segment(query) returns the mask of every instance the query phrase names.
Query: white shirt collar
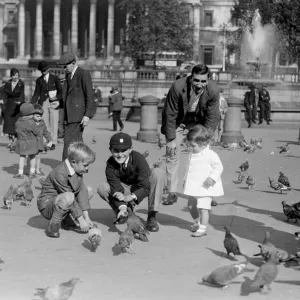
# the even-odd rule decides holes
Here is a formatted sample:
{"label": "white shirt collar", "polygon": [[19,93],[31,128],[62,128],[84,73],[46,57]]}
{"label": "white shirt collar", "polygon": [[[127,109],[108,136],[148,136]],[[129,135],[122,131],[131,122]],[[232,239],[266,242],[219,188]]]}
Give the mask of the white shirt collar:
{"label": "white shirt collar", "polygon": [[43,76],[45,81],[48,82],[49,78],[49,72],[44,76]]}
{"label": "white shirt collar", "polygon": [[73,78],[74,74],[76,71],[78,67],[79,66],[75,65],[73,70],[71,74],[71,80]]}
{"label": "white shirt collar", "polygon": [[130,156],[128,156],[128,157],[124,163],[122,164],[126,169],[129,161]]}
{"label": "white shirt collar", "polygon": [[75,172],[68,159],[67,160],[66,158],[65,163],[68,169],[70,175],[72,176],[76,173]]}

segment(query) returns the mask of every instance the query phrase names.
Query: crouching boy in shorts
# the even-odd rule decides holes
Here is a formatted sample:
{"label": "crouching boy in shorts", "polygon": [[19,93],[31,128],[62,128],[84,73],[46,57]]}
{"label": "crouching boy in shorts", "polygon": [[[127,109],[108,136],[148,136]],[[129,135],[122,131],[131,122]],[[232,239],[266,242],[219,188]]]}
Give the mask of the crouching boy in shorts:
{"label": "crouching boy in shorts", "polygon": [[43,183],[41,192],[37,200],[38,209],[43,217],[50,221],[46,230],[47,237],[60,238],[59,230],[61,227],[66,230],[73,230],[80,233],[86,233],[93,224],[89,216],[90,200],[93,196],[93,191],[91,187],[87,186],[83,183],[83,174],[88,172],[89,165],[95,161],[95,154],[89,147],[82,142],[73,142],[68,149],[68,158],[51,171]]}
{"label": "crouching boy in shorts", "polygon": [[148,163],[142,154],[132,149],[132,139],[128,134],[121,132],[113,135],[110,140],[110,149],[112,156],[107,160],[106,171],[106,176],[107,182],[101,183],[98,189],[98,193],[101,198],[108,202],[118,218],[125,222],[128,209],[133,210],[135,206],[139,204],[144,198],[148,197],[148,216],[146,228],[150,231],[155,232],[159,230],[159,226],[156,219],[158,208],[162,200],[163,191],[165,180],[165,172],[163,168],[154,168],[150,170]]}

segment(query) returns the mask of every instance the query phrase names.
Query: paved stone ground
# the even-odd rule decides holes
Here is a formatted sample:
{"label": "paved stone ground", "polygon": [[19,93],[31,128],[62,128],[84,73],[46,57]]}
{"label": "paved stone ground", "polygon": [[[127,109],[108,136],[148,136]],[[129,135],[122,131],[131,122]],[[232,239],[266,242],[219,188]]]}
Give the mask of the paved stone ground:
{"label": "paved stone ground", "polygon": [[[120,232],[124,229],[124,225],[116,227],[112,225],[113,215],[107,204],[96,195],[92,200],[91,218],[100,224],[103,234],[103,240],[96,253],[91,252],[85,235],[62,231],[60,239],[48,239],[44,232],[47,223],[38,213],[35,197],[31,207],[22,206],[20,202],[14,203],[12,211],[0,208],[0,257],[6,262],[1,265],[0,280],[1,288],[0,299],[12,300],[39,299],[34,294],[36,288],[45,287],[68,280],[73,276],[78,276],[83,281],[76,286],[71,299],[84,300],[103,299],[107,300],[126,299],[174,299],[239,299],[261,263],[259,258],[252,258],[249,267],[253,271],[239,276],[229,288],[224,290],[201,285],[201,278],[217,267],[233,263],[225,257],[223,245],[224,233],[224,225],[228,225],[238,240],[242,251],[251,256],[258,251],[257,244],[263,241],[265,229],[272,233],[272,241],[278,247],[294,253],[300,245],[293,237],[293,233],[300,230],[299,225],[286,223],[281,206],[281,201],[285,200],[289,203],[300,201],[300,148],[297,144],[298,130],[264,128],[242,129],[246,139],[263,137],[263,149],[254,154],[246,154],[240,149],[230,151],[217,148],[225,169],[222,177],[226,196],[217,199],[220,205],[212,209],[208,236],[203,238],[191,238],[189,230],[191,219],[186,207],[187,201],[183,197],[173,206],[162,206],[158,219],[160,226],[160,232],[151,234],[149,244],[135,240],[133,245],[136,255],[120,254],[116,245]],[[105,120],[92,121],[85,133],[85,140],[97,154],[97,159],[86,176],[85,182],[96,188],[99,182],[104,180],[105,160],[109,157],[108,144],[112,126],[111,120]],[[298,299],[300,288],[300,271],[279,266],[279,275],[272,287],[272,293],[266,296],[251,292],[248,299]],[[1,136],[0,143],[0,175],[1,181],[0,194],[2,198],[10,184],[23,182],[11,177],[18,171],[18,155],[9,153],[5,146],[7,141]],[[269,187],[268,174],[277,177],[280,170],[284,171],[289,178],[294,189],[283,195],[277,194]],[[256,185],[253,190],[248,190],[244,184],[236,185],[238,167],[247,157],[249,158],[250,170],[256,180]],[[42,157],[43,170],[47,173],[61,161],[62,145]],[[141,152],[150,150],[149,163],[154,162],[163,152],[154,144],[147,144],[134,140],[134,148]],[[136,123],[125,123],[125,131],[135,138],[140,125]],[[292,143],[289,154],[279,155],[277,147],[288,141]],[[147,204],[145,199],[137,210],[139,216],[146,220]],[[33,184],[35,196],[39,194],[40,186],[36,178]],[[183,175],[183,167],[187,160],[187,154],[182,154],[181,178]],[[96,136],[97,144],[91,144],[92,136]]]}

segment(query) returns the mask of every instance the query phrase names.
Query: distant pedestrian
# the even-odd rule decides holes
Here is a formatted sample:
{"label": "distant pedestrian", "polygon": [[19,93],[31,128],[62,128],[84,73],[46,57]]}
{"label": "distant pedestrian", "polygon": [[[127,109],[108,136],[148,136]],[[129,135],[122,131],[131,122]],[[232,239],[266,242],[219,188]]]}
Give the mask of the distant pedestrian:
{"label": "distant pedestrian", "polygon": [[201,237],[206,235],[207,228],[209,221],[209,212],[211,208],[213,197],[222,196],[224,193],[221,179],[221,175],[223,171],[223,165],[218,155],[210,149],[209,145],[213,135],[213,131],[202,126],[203,125],[198,125],[188,131],[187,138],[187,143],[192,149],[184,189],[184,194],[189,196],[188,207],[195,223],[192,227],[193,237]]}
{"label": "distant pedestrian", "polygon": [[37,138],[38,142],[38,152],[36,156],[36,167],[35,174],[38,175],[44,175],[40,168],[41,159],[40,158],[40,153],[43,153],[45,148],[44,141],[44,137],[47,141],[46,148],[51,148],[52,144],[52,138],[50,133],[47,128],[46,124],[43,119],[43,113],[44,113],[43,109],[39,104],[35,104],[34,106],[33,119],[35,122],[39,130],[39,134]]}
{"label": "distant pedestrian", "polygon": [[101,87],[93,86],[94,98],[94,103],[93,118],[97,111],[98,105],[98,104],[102,102],[102,92],[100,88]]}
{"label": "distant pedestrian", "polygon": [[90,118],[93,116],[94,107],[92,78],[90,72],[80,67],[76,64],[76,59],[73,53],[64,53],[57,64],[65,69],[66,76],[66,80],[63,87],[64,118],[65,127],[64,128],[64,139],[63,160],[67,159],[69,145],[76,141],[83,141],[83,134],[84,128],[88,126]]}
{"label": "distant pedestrian", "polygon": [[252,123],[256,123],[256,119],[257,109],[255,97],[255,87],[254,85],[250,85],[249,88],[250,90],[245,92],[244,99],[244,106],[246,110],[245,113],[245,118],[248,124],[248,128],[252,127]]}
{"label": "distant pedestrian", "polygon": [[270,116],[271,107],[270,100],[271,100],[270,97],[269,92],[264,88],[266,87],[262,85],[259,90],[259,97],[258,106],[260,107],[259,120],[259,124],[262,124],[263,120],[265,120],[268,126],[269,125],[271,124],[269,122],[271,121]]}
{"label": "distant pedestrian", "polygon": [[123,107],[123,97],[121,93],[119,92],[119,88],[117,87],[112,87],[109,97],[109,102],[111,106],[111,109],[113,121],[113,131],[117,131],[117,125],[118,123],[120,127],[120,131],[122,131],[124,127],[124,125],[121,119],[121,114]]}
{"label": "distant pedestrian", "polygon": [[221,137],[224,130],[224,125],[226,114],[228,110],[228,105],[226,100],[223,95],[224,90],[222,87],[220,90],[219,106],[220,112],[220,121],[218,127],[215,132],[215,141],[216,143],[220,143],[221,141]]}
{"label": "distant pedestrian", "polygon": [[25,101],[24,87],[24,82],[20,78],[20,74],[18,69],[12,68],[10,72],[11,79],[5,84],[3,92],[4,108],[4,116],[3,133],[8,134],[9,142],[8,146],[12,153],[12,149],[11,147],[14,141],[16,136],[15,125],[19,117],[19,113],[20,107]]}
{"label": "distant pedestrian", "polygon": [[16,148],[16,152],[20,155],[19,163],[19,167],[18,174],[14,175],[13,178],[24,179],[24,168],[26,156],[28,156],[30,160],[30,171],[29,178],[32,179],[36,177],[35,173],[36,161],[35,159],[38,152],[38,142],[39,130],[35,123],[33,119],[34,107],[31,103],[23,103],[20,108],[20,117],[17,121],[15,125],[15,129],[17,136]]}

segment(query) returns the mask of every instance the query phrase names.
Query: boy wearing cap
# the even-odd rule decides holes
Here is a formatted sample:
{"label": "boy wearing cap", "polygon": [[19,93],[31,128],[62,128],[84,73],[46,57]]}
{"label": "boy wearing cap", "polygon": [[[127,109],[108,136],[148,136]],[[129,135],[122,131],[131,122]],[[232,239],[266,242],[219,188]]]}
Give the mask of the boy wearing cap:
{"label": "boy wearing cap", "polygon": [[23,103],[20,107],[20,117],[15,124],[15,128],[17,136],[16,151],[20,156],[19,163],[19,169],[18,174],[14,175],[13,178],[23,179],[24,175],[23,174],[26,156],[28,156],[30,160],[30,171],[29,178],[32,179],[36,177],[35,172],[35,162],[36,164],[35,158],[38,151],[38,142],[39,130],[35,123],[33,119],[34,107],[31,103]]}
{"label": "boy wearing cap", "polygon": [[95,161],[95,154],[89,147],[82,142],[74,142],[69,146],[67,159],[51,171],[43,183],[41,192],[37,200],[37,206],[39,211],[43,217],[50,221],[46,230],[46,236],[58,239],[60,235],[59,231],[60,227],[66,230],[72,230],[79,233],[87,233],[89,229],[94,226],[89,216],[90,200],[93,196],[93,191],[91,187],[85,185],[83,181],[83,175],[88,172],[89,165]]}
{"label": "boy wearing cap", "polygon": [[121,112],[123,108],[123,97],[121,93],[119,91],[118,87],[112,87],[111,92],[110,90],[109,100],[110,114],[112,111],[113,125],[113,131],[117,131],[117,123],[118,123],[120,127],[120,131],[122,131],[124,127],[124,125],[120,117],[121,117]]}
{"label": "boy wearing cap", "polygon": [[83,141],[83,131],[86,126],[88,126],[90,118],[92,118],[94,113],[94,97],[92,81],[90,73],[77,65],[76,63],[76,59],[73,53],[64,53],[57,64],[63,68],[66,74],[66,80],[63,87],[63,93],[62,93],[64,109],[64,121],[65,125],[64,130],[64,139],[63,160],[67,159],[68,148],[71,143],[75,141]]}
{"label": "boy wearing cap", "polygon": [[145,158],[138,152],[133,150],[131,137],[125,133],[121,132],[113,135],[110,140],[110,149],[112,156],[107,160],[106,171],[106,176],[107,182],[101,183],[98,189],[99,196],[106,201],[112,208],[118,219],[121,219],[120,223],[126,221],[127,209],[133,210],[135,206],[139,204],[145,197],[148,197],[148,217],[146,226],[148,230],[154,232],[160,230],[156,219],[156,215],[158,211],[158,207],[162,199],[165,175],[165,171],[160,168],[153,168],[151,171]]}
{"label": "boy wearing cap", "polygon": [[51,134],[53,143],[49,150],[54,150],[57,143],[58,135],[59,108],[62,100],[62,87],[59,78],[49,72],[49,67],[47,62],[43,60],[38,64],[38,69],[42,74],[36,81],[36,85],[34,93],[31,100],[31,104],[39,104],[43,109],[44,113],[43,117],[47,127]]}

